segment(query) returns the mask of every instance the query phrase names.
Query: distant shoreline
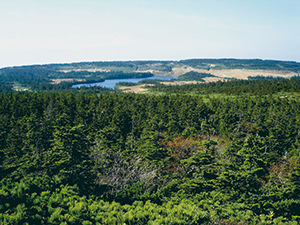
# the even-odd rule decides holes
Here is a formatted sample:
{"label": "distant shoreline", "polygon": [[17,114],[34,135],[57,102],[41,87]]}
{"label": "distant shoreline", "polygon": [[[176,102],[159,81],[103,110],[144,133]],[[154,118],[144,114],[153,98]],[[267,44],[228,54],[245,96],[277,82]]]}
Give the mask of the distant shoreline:
{"label": "distant shoreline", "polygon": [[102,80],[97,80],[87,81],[81,82],[71,83],[70,86],[82,84],[91,84],[103,82],[106,80],[104,79],[100,79]]}

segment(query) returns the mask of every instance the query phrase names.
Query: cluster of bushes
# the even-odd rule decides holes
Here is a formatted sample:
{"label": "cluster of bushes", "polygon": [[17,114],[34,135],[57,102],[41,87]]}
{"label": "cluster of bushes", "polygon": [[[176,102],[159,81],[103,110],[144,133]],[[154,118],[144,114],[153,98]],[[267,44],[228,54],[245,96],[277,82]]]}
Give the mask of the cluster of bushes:
{"label": "cluster of bushes", "polygon": [[202,78],[211,77],[215,77],[214,75],[207,73],[200,73],[192,71],[187,73],[186,73],[178,77],[178,80],[181,81],[191,81],[195,80],[196,81],[200,81],[204,82],[205,80]]}

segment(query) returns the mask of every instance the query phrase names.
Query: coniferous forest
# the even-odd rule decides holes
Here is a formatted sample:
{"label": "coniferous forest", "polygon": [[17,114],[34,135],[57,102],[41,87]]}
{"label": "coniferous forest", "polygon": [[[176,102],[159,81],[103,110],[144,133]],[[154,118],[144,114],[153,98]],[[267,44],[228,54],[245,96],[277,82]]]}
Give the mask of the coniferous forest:
{"label": "coniferous forest", "polygon": [[135,94],[106,91],[99,92],[92,88],[70,91],[54,91],[15,92],[3,90],[0,94],[0,224],[266,224],[300,224],[300,124],[299,77],[289,79],[256,79],[244,81],[233,81],[177,86],[154,85],[148,94]]}

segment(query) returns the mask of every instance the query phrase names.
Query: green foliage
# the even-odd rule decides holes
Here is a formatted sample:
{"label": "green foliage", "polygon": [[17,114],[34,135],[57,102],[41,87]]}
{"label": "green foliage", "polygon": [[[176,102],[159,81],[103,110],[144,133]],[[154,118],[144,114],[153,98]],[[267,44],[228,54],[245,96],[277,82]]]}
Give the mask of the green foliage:
{"label": "green foliage", "polygon": [[300,125],[299,112],[300,104],[299,100],[269,96],[254,96],[242,95],[238,98],[211,99],[207,104],[200,97],[185,95],[169,95],[153,96],[115,93],[109,94],[34,93],[1,93],[0,101],[0,224],[170,224],[225,224],[236,223],[243,224],[300,223],[300,187],[300,150],[299,137]]}
{"label": "green foliage", "polygon": [[190,72],[189,72],[179,76],[178,79],[180,81],[200,81],[204,82],[204,79],[202,78],[211,77],[215,77],[214,75],[207,73],[200,73],[192,71]]}

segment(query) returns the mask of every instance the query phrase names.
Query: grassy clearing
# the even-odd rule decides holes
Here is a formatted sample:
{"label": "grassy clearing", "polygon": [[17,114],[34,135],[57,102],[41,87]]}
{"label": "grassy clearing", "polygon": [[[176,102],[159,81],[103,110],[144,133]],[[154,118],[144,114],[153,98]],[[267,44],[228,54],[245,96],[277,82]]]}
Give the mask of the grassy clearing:
{"label": "grassy clearing", "polygon": [[30,87],[25,87],[20,84],[21,83],[15,82],[14,82],[13,86],[13,90],[18,91],[32,91]]}
{"label": "grassy clearing", "polygon": [[292,92],[280,92],[273,94],[274,97],[285,98],[299,100],[300,94],[300,93]]}
{"label": "grassy clearing", "polygon": [[[199,94],[194,92],[191,92],[186,94],[187,95],[194,96],[198,96],[198,97],[203,99],[204,102],[208,102],[212,99],[221,98],[235,98],[239,96],[228,95],[222,94]],[[162,92],[153,91],[149,91],[145,93],[143,93],[151,96],[155,96],[166,95],[166,93]],[[177,95],[177,93],[173,93],[170,95]]]}
{"label": "grassy clearing", "polygon": [[136,71],[136,68],[128,67],[116,67],[113,66],[109,67],[104,67],[102,68],[101,66],[101,69],[104,69],[117,72],[131,73]]}
{"label": "grassy clearing", "polygon": [[[212,99],[226,99],[231,98],[229,99],[239,98],[243,96],[245,96],[248,94],[238,95],[228,95],[220,93],[206,94],[200,94],[196,92],[188,92],[190,93],[186,93],[186,95],[197,96],[200,98],[202,98],[204,102],[208,102]],[[300,93],[290,92],[280,92],[270,95],[274,98],[287,98],[290,100],[300,101]],[[166,93],[162,92],[154,91],[150,91],[148,90],[147,92],[143,93],[151,96],[155,96],[166,95]],[[251,97],[255,98],[255,95],[248,95]],[[171,95],[176,95],[176,93],[172,93]],[[267,96],[271,96],[269,95],[264,95]]]}

